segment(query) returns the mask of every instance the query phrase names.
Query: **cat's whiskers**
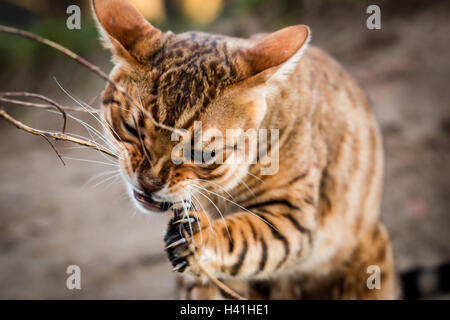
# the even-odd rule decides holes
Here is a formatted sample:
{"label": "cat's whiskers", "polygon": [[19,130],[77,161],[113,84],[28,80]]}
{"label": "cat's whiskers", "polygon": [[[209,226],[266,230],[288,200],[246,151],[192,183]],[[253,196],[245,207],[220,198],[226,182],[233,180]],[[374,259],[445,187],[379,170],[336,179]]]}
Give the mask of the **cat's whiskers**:
{"label": "cat's whiskers", "polygon": [[[70,98],[82,108],[86,110],[102,127],[107,133],[108,129],[105,124],[116,134],[116,136],[120,138],[112,127],[103,119],[96,116],[91,110],[96,110],[84,102],[78,99],[71,94],[58,82],[56,78],[53,78],[62,91]],[[90,125],[79,119],[69,114],[69,118],[70,117],[78,122],[84,126],[91,136],[92,139],[94,140],[90,132],[89,128],[105,143],[111,148],[115,149],[117,153],[118,158],[120,158],[120,150],[106,135],[102,134],[97,130]],[[106,157],[105,154],[101,156]]]}
{"label": "cat's whiskers", "polygon": [[219,214],[222,220],[227,232],[229,238],[231,241],[231,235],[228,228],[226,221],[222,212],[212,200],[205,194],[198,189],[199,188],[191,184],[189,186],[191,187],[193,192],[196,192],[203,196],[206,199],[213,205]]}
{"label": "cat's whiskers", "polygon": [[97,183],[93,186],[94,188],[106,183],[106,182],[110,181],[110,185],[109,183],[106,187],[110,186],[117,178],[120,178],[120,172],[113,174],[110,176],[105,178]]}
{"label": "cat's whiskers", "polygon": [[87,184],[91,183],[92,182],[97,179],[114,174],[120,174],[120,170],[120,169],[118,168],[114,169],[106,170],[95,175],[88,179]]}
{"label": "cat's whiskers", "polygon": [[[68,117],[74,120],[84,127],[88,133],[91,139],[87,139],[84,136],[72,133],[70,135],[72,136],[81,138],[86,140],[96,145],[100,146],[116,156],[120,159],[120,150],[118,149],[107,140],[96,130],[91,126],[83,121],[72,115],[68,113],[67,114]],[[107,143],[108,147],[105,146],[99,143],[95,140],[94,135],[100,138],[103,142]],[[103,154],[101,156],[109,161],[112,161]],[[56,113],[55,112],[54,110],[48,110],[48,112]],[[114,150],[114,151],[109,148],[113,146]]]}
{"label": "cat's whiskers", "polygon": [[[192,199],[193,194],[190,191],[189,194],[189,202],[192,204],[194,213],[197,219],[200,235],[200,243],[203,244],[203,229],[200,220],[200,214],[193,200]],[[209,222],[211,226],[211,224],[209,220],[209,217],[207,217]],[[204,214],[207,216],[206,213]]]}
{"label": "cat's whiskers", "polygon": [[251,193],[254,198],[256,198],[256,196],[252,189],[244,182],[246,181],[240,180],[239,183],[243,184],[247,190]]}
{"label": "cat's whiskers", "polygon": [[[92,126],[86,122],[78,118],[71,114],[67,114],[70,118],[74,120],[84,127],[89,133],[92,139],[94,140],[92,136],[92,134],[94,134],[99,138],[111,148],[111,147],[118,152],[120,149],[110,141],[109,140],[106,136]],[[49,110],[49,112],[56,112],[53,110]]]}
{"label": "cat's whiskers", "polygon": [[82,108],[86,110],[102,127],[106,132],[108,128],[105,126],[107,126],[114,132],[117,137],[121,140],[119,135],[117,133],[112,127],[109,123],[99,116],[99,117],[90,110],[97,111],[97,110],[92,107],[88,104],[81,100],[75,97],[64,88],[62,86],[57,80],[58,79],[54,78],[55,81],[62,91],[75,102]]}
{"label": "cat's whiskers", "polygon": [[80,161],[85,162],[98,164],[105,165],[109,166],[118,167],[118,164],[113,163],[109,163],[96,160],[85,159],[69,157],[65,156],[62,156],[63,158],[71,160]]}
{"label": "cat's whiskers", "polygon": [[[241,209],[253,215],[268,225],[275,230],[278,231],[274,226],[265,219],[255,213],[251,211],[239,204],[219,194],[209,190],[205,188],[201,188],[201,189],[229,202],[235,205]],[[199,187],[197,185],[197,187],[193,186],[195,188]]]}
{"label": "cat's whiskers", "polygon": [[[200,185],[202,184],[197,184],[193,182],[191,182],[192,185],[204,190],[210,192],[210,190],[205,186]],[[216,199],[218,202],[222,200],[220,199]],[[220,205],[220,203],[217,204]],[[231,195],[230,196],[232,199]]]}
{"label": "cat's whiskers", "polygon": [[[102,145],[98,144],[97,142],[90,139],[88,139],[85,137],[84,136],[71,133],[70,136],[81,138],[91,143],[97,145],[95,146],[101,147],[110,152],[113,154],[115,153],[113,152],[111,152],[112,151]],[[91,150],[93,149],[92,147],[84,146],[76,146],[72,147],[66,147],[61,149],[68,150],[72,150],[87,149]],[[110,159],[107,162],[116,163]]]}
{"label": "cat's whiskers", "polygon": [[[113,154],[118,158],[120,158],[116,151],[111,150],[110,148],[105,146],[101,144],[96,141],[91,133],[91,130],[86,126],[84,126],[88,124],[84,123],[82,123],[83,121],[68,113],[66,113],[68,117],[76,121],[82,125],[88,132],[91,138],[92,139],[89,139],[84,136],[73,133],[66,134],[70,136],[79,138],[91,143],[106,150],[112,154]],[[90,147],[81,146],[79,147],[73,147],[74,149],[77,148],[88,148],[93,149]],[[47,112],[56,113],[56,111],[54,110],[46,110]],[[102,156],[109,161],[111,161],[111,159],[107,158],[103,153]]]}
{"label": "cat's whiskers", "polygon": [[[94,181],[98,179],[102,179],[99,184],[103,183],[103,179],[106,179],[112,176],[115,176],[120,174],[120,169],[118,168],[113,169],[105,170],[91,177],[83,184],[83,188],[87,187],[87,186],[91,187],[91,185]],[[95,183],[94,187],[98,186]]]}
{"label": "cat's whiskers", "polygon": [[204,212],[209,224],[209,228],[216,236],[216,233],[213,227],[209,216],[206,212],[206,211],[201,203],[201,201],[193,194],[195,193],[191,193],[191,196],[193,199],[191,199],[195,207],[195,204],[194,200],[197,202],[203,212]]}
{"label": "cat's whiskers", "polygon": [[[183,207],[184,213],[183,218],[187,218],[189,226],[191,239],[194,241],[195,241],[193,237],[193,231],[191,221],[189,218],[189,211],[187,207],[186,202],[183,200],[181,200],[181,203]],[[186,197],[186,191],[184,191],[184,199],[188,199],[190,197]],[[197,214],[194,210],[194,214],[197,218],[198,221],[198,217]],[[201,227],[200,230],[201,232]]]}
{"label": "cat's whiskers", "polygon": [[217,183],[214,182],[206,179],[197,178],[195,179],[189,179],[189,181],[203,181],[207,183],[210,183],[218,187],[232,199],[233,199],[233,196],[222,186]]}
{"label": "cat's whiskers", "polygon": [[[196,201],[203,211],[208,221],[209,226],[208,229],[212,234],[213,235],[213,239],[218,239],[217,233],[216,232],[213,227],[211,220],[209,216],[206,212],[200,200],[196,197],[194,193],[191,193],[192,198],[193,196],[192,202],[195,206],[195,203]],[[218,247],[221,252],[221,248],[219,245]]]}
{"label": "cat's whiskers", "polygon": [[249,172],[248,170],[242,169],[244,172],[254,178],[263,183],[265,183],[265,181],[259,177]]}

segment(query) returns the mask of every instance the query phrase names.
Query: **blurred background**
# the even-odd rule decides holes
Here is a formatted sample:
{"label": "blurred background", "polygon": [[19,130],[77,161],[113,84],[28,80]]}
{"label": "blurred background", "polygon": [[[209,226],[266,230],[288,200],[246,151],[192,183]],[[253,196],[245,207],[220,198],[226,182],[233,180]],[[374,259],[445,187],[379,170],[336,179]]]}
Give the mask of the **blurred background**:
{"label": "blurred background", "polygon": [[[370,97],[383,132],[386,157],[386,171],[382,215],[392,238],[398,272],[403,272],[419,267],[432,267],[450,261],[450,89],[450,43],[447,38],[450,27],[450,1],[279,0],[131,0],[152,23],[163,30],[179,32],[193,29],[244,37],[260,32],[272,31],[292,24],[308,24],[312,28],[313,44],[324,48],[338,59],[359,81]],[[175,297],[175,277],[163,251],[162,236],[167,222],[164,216],[143,216],[134,209],[119,178],[112,173],[115,167],[94,151],[80,149],[66,143],[55,144],[65,156],[66,166],[62,164],[44,140],[18,130],[0,120],[0,298],[110,299],[115,298],[170,299]],[[104,82],[58,52],[31,41],[0,33],[0,91],[27,91],[43,94],[65,105],[76,105],[67,93],[97,107]],[[108,72],[112,69],[109,52],[101,48],[88,1],[64,0],[0,0],[0,23],[32,31],[64,45]],[[25,123],[38,128],[59,130],[62,122],[56,114],[1,103],[10,113]],[[65,269],[73,263],[81,267],[81,290],[67,290]],[[80,30],[67,30],[66,25],[66,8],[73,4],[79,5],[82,13]],[[381,30],[367,30],[366,25],[368,4],[378,4],[381,9]],[[88,131],[72,119],[68,126],[68,131],[89,137]],[[98,123],[88,114],[75,115],[98,129]]]}

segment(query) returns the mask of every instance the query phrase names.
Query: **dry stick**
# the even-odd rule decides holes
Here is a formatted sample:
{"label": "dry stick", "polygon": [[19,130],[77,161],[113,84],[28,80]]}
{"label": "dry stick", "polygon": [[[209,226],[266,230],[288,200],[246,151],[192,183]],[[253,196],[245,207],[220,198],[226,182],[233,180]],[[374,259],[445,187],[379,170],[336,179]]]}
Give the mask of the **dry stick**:
{"label": "dry stick", "polygon": [[0,92],[0,98],[3,97],[17,97],[19,96],[30,97],[42,100],[48,103],[58,110],[61,114],[63,117],[63,122],[62,133],[65,133],[67,118],[66,111],[65,113],[64,108],[53,100],[42,95],[33,93],[23,92]]}
{"label": "dry stick", "polygon": [[95,149],[117,159],[117,155],[116,155],[105,148],[94,143],[84,140],[65,134],[57,132],[46,131],[32,128],[15,119],[8,114],[4,109],[0,109],[0,116],[18,128],[32,134],[40,136],[46,138],[52,138],[56,140],[65,141],[69,141],[77,144]]}
{"label": "dry stick", "polygon": [[237,300],[248,300],[230,288],[221,281],[212,275],[198,260],[195,251],[196,253],[195,248],[192,242],[186,239],[189,239],[189,237],[184,229],[182,229],[183,236],[185,239],[189,249],[192,254],[193,259],[196,265],[204,275],[220,289],[232,297]]}
{"label": "dry stick", "polygon": [[47,39],[33,33],[22,30],[12,27],[8,26],[0,25],[0,32],[5,32],[11,34],[17,35],[39,42],[55,49],[61,52],[71,58],[103,79],[114,86],[122,95],[128,99],[131,103],[144,112],[154,125],[170,131],[177,131],[174,128],[167,126],[156,121],[151,114],[135,101],[128,93],[125,89],[112,79],[106,74],[98,67],[92,64],[72,51],[59,44]]}
{"label": "dry stick", "polygon": [[[34,93],[24,92],[0,92],[0,101],[17,104],[21,104],[27,106],[31,106],[39,108],[51,109],[55,109],[61,113],[63,117],[63,122],[62,133],[64,134],[66,129],[67,119],[67,115],[65,110],[69,109],[72,110],[72,107],[68,107],[62,106],[57,103],[53,100],[42,95]],[[32,103],[28,102],[5,98],[3,97],[29,97],[38,99],[49,103],[49,105],[45,105]],[[61,155],[53,143],[49,140],[47,136],[43,135],[40,135],[47,141],[62,163],[65,167],[65,163]]]}
{"label": "dry stick", "polygon": [[[11,27],[0,25],[0,32],[4,32],[20,36],[42,43],[55,49],[65,54],[102,78],[113,85],[117,90],[131,102],[145,113],[150,119],[154,125],[171,131],[175,129],[162,124],[156,121],[151,114],[144,109],[129,95],[127,91],[104,73],[97,67],[68,49],[54,42],[47,39],[26,31]],[[43,136],[44,138],[51,137],[58,140],[63,140],[70,141],[96,149],[116,158],[118,157],[107,150],[101,147],[83,140],[68,136],[34,129],[27,126],[9,116],[4,110],[0,110],[0,116],[1,116],[19,128],[36,135]],[[202,272],[218,287],[234,298],[240,300],[246,300],[208,272],[196,259],[195,261]]]}
{"label": "dry stick", "polygon": [[59,44],[33,33],[29,32],[23,30],[8,26],[0,25],[0,32],[4,32],[20,36],[39,42],[55,49],[63,53],[79,63],[90,70],[98,75],[105,80],[109,82],[114,83],[105,73],[100,70],[100,68],[90,63],[70,50]]}
{"label": "dry stick", "polygon": [[[64,122],[63,125],[62,133],[65,133],[67,118],[65,110],[88,112],[85,109],[73,107],[61,106],[52,100],[44,96],[38,94],[23,92],[5,92],[0,94],[0,101],[15,104],[44,109],[56,109],[62,113]],[[33,103],[25,101],[17,100],[13,99],[3,98],[3,96],[17,96],[34,97],[50,103],[50,105]],[[57,149],[53,143],[49,140],[47,136],[39,134],[41,136],[47,141],[62,163],[65,167],[65,162]],[[9,121],[8,119],[12,119],[12,117],[6,118],[3,113],[2,116]],[[28,127],[32,130],[36,130],[35,129]],[[70,142],[75,142],[74,140]],[[93,111],[96,112],[96,110]]]}
{"label": "dry stick", "polygon": [[[66,165],[61,155],[57,149],[54,145],[49,139],[48,137],[42,134],[35,133],[37,134],[45,139],[49,144],[64,166]],[[1,116],[18,127],[22,128],[24,126],[23,124],[19,122],[16,125],[16,120],[9,116],[4,110],[0,109],[0,116]],[[28,129],[35,130],[31,128],[30,128]]]}
{"label": "dry stick", "polygon": [[[0,101],[18,105],[22,105],[24,106],[37,108],[46,109],[54,109],[54,106],[47,104],[34,103],[26,101],[19,100],[6,98],[3,98],[0,92]],[[89,112],[84,108],[80,107],[68,106],[61,106],[62,109],[66,111],[83,112]],[[92,109],[88,111],[94,113],[99,113],[99,110]]]}
{"label": "dry stick", "polygon": [[[59,44],[35,34],[9,26],[0,25],[0,32],[3,32],[24,37],[38,42],[44,44],[61,52],[96,74],[103,79],[113,84],[115,88],[123,94],[125,92],[127,97],[130,97],[125,91],[96,66],[90,63],[70,50]],[[31,133],[44,137],[51,145],[53,149],[64,164],[65,164],[59,153],[54,146],[48,139],[48,137],[54,138],[52,139],[69,141],[96,149],[116,158],[118,157],[104,148],[84,140],[74,138],[63,134],[51,133],[35,129],[24,125],[10,116],[5,111],[1,110],[1,116],[19,128]],[[64,130],[65,128],[65,122],[64,124]],[[30,106],[29,102],[27,105]]]}

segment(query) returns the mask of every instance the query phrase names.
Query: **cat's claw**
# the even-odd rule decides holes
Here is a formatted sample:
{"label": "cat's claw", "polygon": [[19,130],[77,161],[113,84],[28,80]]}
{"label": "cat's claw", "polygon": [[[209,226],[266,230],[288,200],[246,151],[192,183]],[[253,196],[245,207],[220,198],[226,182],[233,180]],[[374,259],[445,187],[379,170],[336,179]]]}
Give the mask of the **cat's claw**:
{"label": "cat's claw", "polygon": [[185,261],[183,261],[183,262],[179,264],[174,267],[173,266],[173,271],[176,272],[180,270],[182,268],[186,266],[187,262]]}
{"label": "cat's claw", "polygon": [[170,248],[174,247],[180,244],[186,243],[186,239],[182,238],[178,240],[174,242],[173,242],[165,247],[166,250]]}
{"label": "cat's claw", "polygon": [[[173,267],[173,272],[184,272],[189,265],[188,257],[193,254],[190,250],[189,245],[189,241],[191,241],[192,236],[197,233],[199,229],[198,224],[198,220],[194,217],[190,216],[186,217],[180,217],[180,214],[175,211],[174,216],[169,222],[164,239],[165,243],[165,249],[168,255],[170,261]],[[189,235],[191,239],[186,239],[184,235]]]}

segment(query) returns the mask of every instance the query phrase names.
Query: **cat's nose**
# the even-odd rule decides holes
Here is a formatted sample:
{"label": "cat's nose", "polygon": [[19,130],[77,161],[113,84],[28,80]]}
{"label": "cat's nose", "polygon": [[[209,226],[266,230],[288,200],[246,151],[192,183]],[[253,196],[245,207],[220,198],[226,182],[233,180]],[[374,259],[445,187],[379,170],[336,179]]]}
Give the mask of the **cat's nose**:
{"label": "cat's nose", "polygon": [[158,191],[161,190],[164,185],[164,183],[163,182],[158,180],[151,177],[147,177],[141,174],[139,174],[137,178],[137,181],[144,191],[150,194]]}

